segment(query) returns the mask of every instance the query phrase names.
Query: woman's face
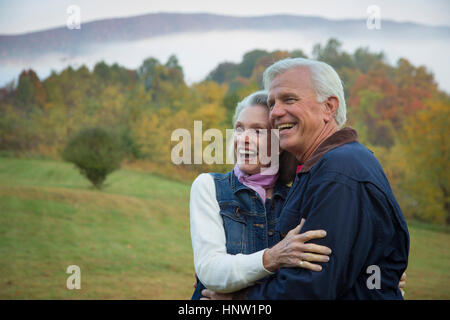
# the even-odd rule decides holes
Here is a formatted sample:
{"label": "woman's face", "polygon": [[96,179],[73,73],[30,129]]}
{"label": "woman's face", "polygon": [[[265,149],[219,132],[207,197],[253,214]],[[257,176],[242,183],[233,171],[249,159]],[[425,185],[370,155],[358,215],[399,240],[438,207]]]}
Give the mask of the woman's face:
{"label": "woman's face", "polygon": [[271,164],[262,164],[260,161],[260,153],[267,148],[266,156],[270,157],[271,153],[270,146],[270,131],[269,112],[267,107],[259,105],[254,105],[244,109],[239,115],[235,124],[234,149],[239,169],[243,172],[250,175],[258,173],[263,166],[268,166]]}

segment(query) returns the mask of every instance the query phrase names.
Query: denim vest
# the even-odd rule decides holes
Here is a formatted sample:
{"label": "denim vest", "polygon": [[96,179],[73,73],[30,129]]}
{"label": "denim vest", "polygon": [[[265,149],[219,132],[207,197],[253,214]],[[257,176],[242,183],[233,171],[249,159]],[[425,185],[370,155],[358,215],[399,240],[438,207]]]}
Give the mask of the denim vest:
{"label": "denim vest", "polygon": [[[277,183],[274,187],[274,191],[271,199],[266,199],[265,205],[257,193],[253,190],[242,184],[232,171],[224,174],[218,173],[211,173],[214,179],[216,192],[216,198],[220,208],[220,214],[223,220],[226,238],[226,245],[227,253],[232,254],[250,254],[271,247],[280,241],[280,234],[275,229],[286,196],[290,188]],[[201,291],[205,288],[197,277],[197,286],[191,299],[195,300],[201,298]]]}

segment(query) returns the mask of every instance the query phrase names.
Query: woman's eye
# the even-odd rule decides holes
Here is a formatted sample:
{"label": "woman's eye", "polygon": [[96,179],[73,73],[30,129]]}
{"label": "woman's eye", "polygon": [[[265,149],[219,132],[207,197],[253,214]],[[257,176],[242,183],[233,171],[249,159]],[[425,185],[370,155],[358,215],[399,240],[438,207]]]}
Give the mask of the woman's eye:
{"label": "woman's eye", "polygon": [[265,129],[257,129],[255,130],[258,135],[262,135],[266,133],[267,130]]}
{"label": "woman's eye", "polygon": [[244,129],[241,127],[237,127],[236,129],[235,127],[235,132],[239,134],[244,132]]}

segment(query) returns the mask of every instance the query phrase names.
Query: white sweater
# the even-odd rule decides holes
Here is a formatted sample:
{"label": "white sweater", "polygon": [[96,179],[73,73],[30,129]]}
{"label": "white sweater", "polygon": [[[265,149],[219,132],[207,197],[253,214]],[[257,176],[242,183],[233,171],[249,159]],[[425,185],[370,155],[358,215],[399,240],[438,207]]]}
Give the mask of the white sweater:
{"label": "white sweater", "polygon": [[215,185],[212,175],[204,173],[199,175],[193,182],[190,195],[190,227],[194,258],[194,264],[196,273],[201,282],[208,288],[215,291],[224,293],[236,291],[252,285],[256,281],[265,277],[273,273],[265,269],[262,260],[265,249],[252,254],[240,254],[234,255],[226,253],[226,239],[225,232],[219,206],[216,197]]}

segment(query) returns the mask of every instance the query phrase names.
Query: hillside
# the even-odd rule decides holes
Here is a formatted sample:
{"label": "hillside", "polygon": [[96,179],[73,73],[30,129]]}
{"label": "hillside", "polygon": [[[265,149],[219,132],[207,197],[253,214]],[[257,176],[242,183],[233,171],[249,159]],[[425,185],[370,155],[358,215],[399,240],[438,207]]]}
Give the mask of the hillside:
{"label": "hillside", "polygon": [[[122,170],[111,175],[103,192],[94,191],[72,166],[65,163],[35,160],[0,159],[0,299],[185,299],[191,297],[194,275],[189,230],[188,185],[168,181],[148,174]],[[73,263],[81,268],[81,290],[66,290],[66,268]]]}
{"label": "hillside", "polygon": [[[0,299],[189,299],[192,292],[193,274],[192,250],[190,242],[188,202],[190,185],[164,179],[144,172],[123,169],[111,175],[106,182],[105,190],[101,192],[93,189],[71,165],[57,161],[4,158],[0,158]],[[411,248],[406,299],[450,299],[450,254],[448,248],[450,236],[446,229],[414,223],[409,225],[411,236]],[[66,267],[73,264],[81,267],[81,290],[66,290]]]}

